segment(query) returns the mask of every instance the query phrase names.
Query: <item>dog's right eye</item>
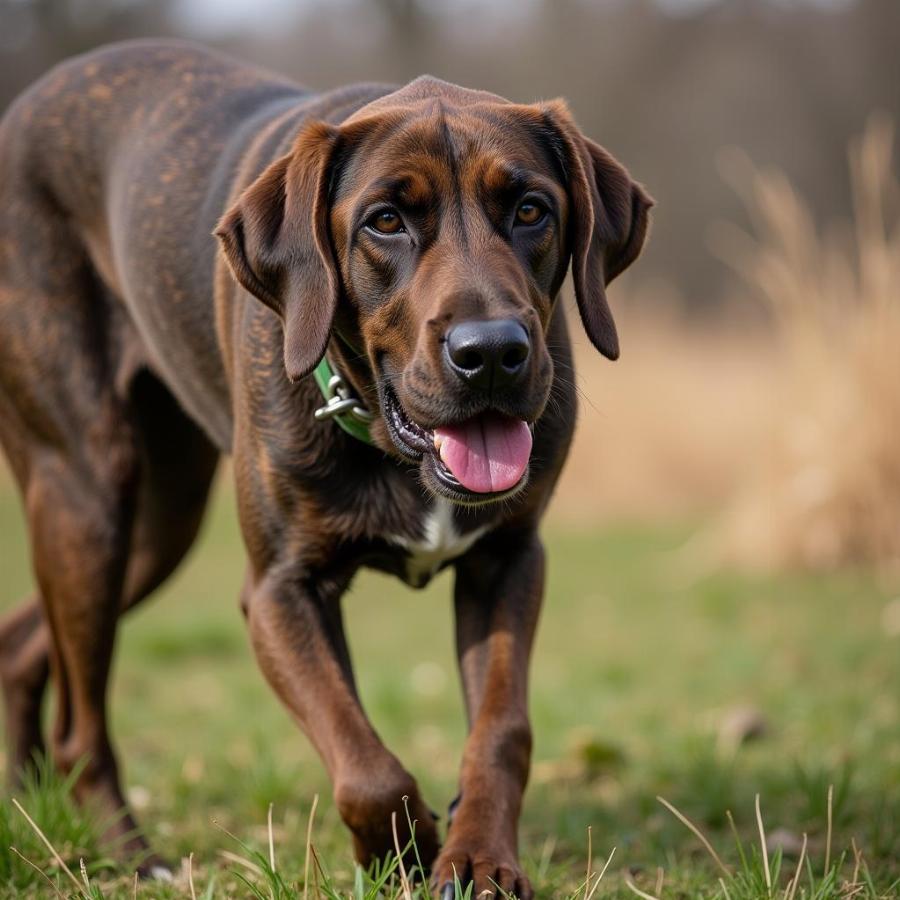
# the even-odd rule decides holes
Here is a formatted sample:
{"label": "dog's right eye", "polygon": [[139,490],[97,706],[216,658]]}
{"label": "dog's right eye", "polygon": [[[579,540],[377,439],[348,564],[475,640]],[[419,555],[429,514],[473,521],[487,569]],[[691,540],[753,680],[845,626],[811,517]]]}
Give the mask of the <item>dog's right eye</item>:
{"label": "dog's right eye", "polygon": [[527,199],[519,205],[516,211],[515,218],[515,224],[520,225],[529,226],[538,224],[543,221],[547,211],[544,205],[538,201],[533,199]]}
{"label": "dog's right eye", "polygon": [[405,231],[402,220],[397,212],[391,209],[382,209],[377,212],[368,219],[366,223],[367,227],[381,234],[389,235],[399,233]]}

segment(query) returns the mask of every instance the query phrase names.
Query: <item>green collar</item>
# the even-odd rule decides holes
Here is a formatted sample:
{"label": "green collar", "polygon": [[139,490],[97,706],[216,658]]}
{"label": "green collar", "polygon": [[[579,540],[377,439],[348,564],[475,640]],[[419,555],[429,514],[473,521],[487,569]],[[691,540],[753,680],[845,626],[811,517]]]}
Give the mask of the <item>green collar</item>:
{"label": "green collar", "polygon": [[333,369],[325,355],[312,372],[325,401],[324,405],[314,411],[316,421],[324,421],[332,419],[346,432],[353,437],[365,443],[373,444],[368,424],[373,420],[374,416],[353,394],[345,379]]}

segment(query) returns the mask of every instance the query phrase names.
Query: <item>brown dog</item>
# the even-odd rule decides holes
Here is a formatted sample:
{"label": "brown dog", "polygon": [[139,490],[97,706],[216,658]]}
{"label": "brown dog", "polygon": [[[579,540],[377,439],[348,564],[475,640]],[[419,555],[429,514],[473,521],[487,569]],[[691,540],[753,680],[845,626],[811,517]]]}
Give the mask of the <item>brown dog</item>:
{"label": "brown dog", "polygon": [[[106,48],[57,67],[10,108],[0,126],[0,435],[22,493],[38,590],[0,625],[0,657],[12,773],[43,747],[38,710],[49,671],[59,702],[49,750],[63,771],[85,758],[76,793],[116,812],[125,807],[105,715],[106,684],[118,616],[153,591],[175,568],[195,538],[219,454],[233,454],[240,520],[250,560],[241,601],[263,673],[322,756],[360,862],[392,849],[391,815],[408,795],[420,851],[439,889],[458,876],[473,881],[476,896],[499,887],[525,899],[533,894],[517,858],[517,822],[531,754],[526,692],[528,661],[543,591],[543,554],[537,527],[564,461],[575,421],[574,383],[565,321],[556,297],[570,260],[583,328],[602,354],[616,359],[619,344],[603,288],[639,255],[652,201],[607,152],[581,135],[561,101],[529,107],[425,77],[399,89],[366,84],[321,95],[188,44],[140,41]],[[458,653],[470,726],[454,813],[444,845],[413,778],[381,742],[361,709],[342,628],[340,597],[361,565],[387,570],[418,588],[451,562],[454,566]],[[135,829],[127,814],[113,828],[118,837]],[[142,839],[131,836],[128,851],[147,852]]]}

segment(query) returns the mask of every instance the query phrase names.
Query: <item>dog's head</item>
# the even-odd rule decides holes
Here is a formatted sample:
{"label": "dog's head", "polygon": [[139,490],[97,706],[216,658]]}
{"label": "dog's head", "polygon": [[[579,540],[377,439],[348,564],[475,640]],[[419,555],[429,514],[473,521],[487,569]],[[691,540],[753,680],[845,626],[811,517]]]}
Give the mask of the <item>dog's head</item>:
{"label": "dog's head", "polygon": [[292,381],[306,376],[318,363],[333,332],[368,361],[384,425],[375,432],[388,451],[419,462],[423,482],[435,493],[465,504],[507,497],[525,484],[532,442],[531,429],[547,403],[554,372],[546,338],[555,299],[571,259],[576,297],[583,325],[595,348],[612,360],[619,355],[618,339],[604,287],[635,260],[643,244],[652,200],[611,155],[581,134],[562,102],[519,106],[495,96],[424,78],[365,107],[340,126],[312,122],[298,136],[291,152],[272,164],[240,197],[216,230],[237,281],[282,317],[286,373]]}

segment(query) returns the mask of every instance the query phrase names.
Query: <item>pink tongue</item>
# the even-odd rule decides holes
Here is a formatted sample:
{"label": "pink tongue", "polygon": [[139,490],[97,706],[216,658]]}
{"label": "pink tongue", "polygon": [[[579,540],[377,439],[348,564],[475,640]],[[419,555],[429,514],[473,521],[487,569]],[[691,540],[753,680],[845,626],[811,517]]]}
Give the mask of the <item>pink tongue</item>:
{"label": "pink tongue", "polygon": [[524,421],[492,414],[484,414],[459,424],[435,429],[435,435],[441,442],[440,457],[458,481],[470,491],[481,493],[505,491],[516,485],[527,467],[532,445],[531,431]]}

